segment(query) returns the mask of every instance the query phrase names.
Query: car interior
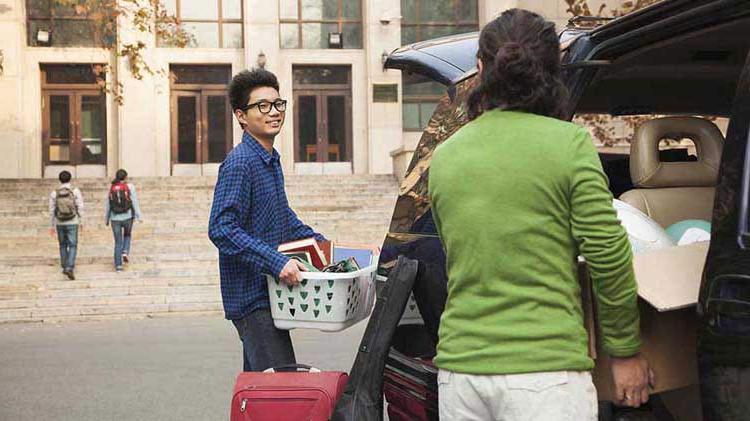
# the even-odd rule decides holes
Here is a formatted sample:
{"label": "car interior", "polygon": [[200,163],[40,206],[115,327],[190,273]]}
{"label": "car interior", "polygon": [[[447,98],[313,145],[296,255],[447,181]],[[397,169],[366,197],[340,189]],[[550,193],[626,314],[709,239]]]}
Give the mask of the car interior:
{"label": "car interior", "polygon": [[[638,127],[632,140],[629,164],[630,173],[634,188],[622,194],[620,199],[640,210],[665,228],[681,220],[698,219],[710,221],[713,209],[713,201],[724,139],[723,135],[715,124],[708,120],[694,117],[665,117],[647,121]],[[658,153],[658,142],[667,137],[672,139],[686,137],[693,141],[698,155],[695,161],[662,162]]]}
{"label": "car interior", "polygon": [[[710,221],[724,138],[721,132],[711,119],[695,117],[695,115],[729,117],[739,78],[750,46],[750,40],[745,36],[750,25],[750,19],[742,19],[636,47],[629,51],[613,53],[584,91],[576,109],[578,113],[608,114],[612,116],[647,115],[655,116],[636,128],[630,142],[630,154],[602,154],[603,166],[610,180],[613,195],[643,212],[665,228],[679,220],[698,219]],[[696,156],[684,148],[660,150],[659,145],[663,139],[689,139],[694,143]]]}

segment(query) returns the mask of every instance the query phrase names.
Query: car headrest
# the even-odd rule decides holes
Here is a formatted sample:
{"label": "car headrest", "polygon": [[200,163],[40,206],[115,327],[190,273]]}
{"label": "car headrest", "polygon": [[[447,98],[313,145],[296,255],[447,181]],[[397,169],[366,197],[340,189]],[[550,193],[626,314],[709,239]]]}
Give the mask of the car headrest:
{"label": "car headrest", "polygon": [[[716,185],[723,147],[724,137],[716,125],[705,119],[694,117],[667,117],[650,120],[636,128],[634,140],[631,145],[630,172],[634,186],[641,188],[689,187],[712,187]],[[696,162],[661,162],[659,155],[659,142],[666,138],[678,140],[688,138],[694,142],[698,158]]]}

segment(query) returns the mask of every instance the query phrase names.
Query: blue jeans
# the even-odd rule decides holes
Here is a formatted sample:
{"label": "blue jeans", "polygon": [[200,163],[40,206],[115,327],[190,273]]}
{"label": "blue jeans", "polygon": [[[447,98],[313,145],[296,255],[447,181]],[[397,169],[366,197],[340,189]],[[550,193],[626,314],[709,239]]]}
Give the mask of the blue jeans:
{"label": "blue jeans", "polygon": [[253,311],[242,319],[232,320],[237,330],[243,345],[243,371],[262,371],[267,369],[296,363],[293,347],[290,336],[289,331],[277,329],[274,325],[270,309],[263,308]]}
{"label": "blue jeans", "polygon": [[74,270],[77,251],[78,229],[78,225],[57,225],[56,227],[57,231],[60,253],[61,266],[63,270],[70,271]]}
{"label": "blue jeans", "polygon": [[110,221],[111,224],[115,242],[114,253],[114,259],[115,267],[121,267],[123,263],[122,260],[122,255],[124,254],[128,255],[130,251],[131,237],[133,222],[133,218],[121,221]]}

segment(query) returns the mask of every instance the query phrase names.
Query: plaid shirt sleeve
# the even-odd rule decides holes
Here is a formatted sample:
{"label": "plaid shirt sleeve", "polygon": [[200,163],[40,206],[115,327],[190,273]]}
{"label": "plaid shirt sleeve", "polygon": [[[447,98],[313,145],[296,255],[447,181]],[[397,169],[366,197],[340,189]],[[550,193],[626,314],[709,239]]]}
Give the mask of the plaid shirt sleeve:
{"label": "plaid shirt sleeve", "polygon": [[250,213],[251,193],[251,183],[245,166],[235,161],[225,161],[220,170],[215,190],[209,225],[209,237],[222,254],[239,257],[243,262],[254,266],[266,273],[278,276],[289,259],[262,241],[249,235],[242,227],[242,221],[246,221]]}
{"label": "plaid shirt sleeve", "polygon": [[309,226],[303,223],[298,217],[291,207],[287,206],[287,222],[290,234],[290,238],[285,239],[285,241],[293,241],[307,238],[314,237],[316,241],[328,241],[323,235],[316,232]]}

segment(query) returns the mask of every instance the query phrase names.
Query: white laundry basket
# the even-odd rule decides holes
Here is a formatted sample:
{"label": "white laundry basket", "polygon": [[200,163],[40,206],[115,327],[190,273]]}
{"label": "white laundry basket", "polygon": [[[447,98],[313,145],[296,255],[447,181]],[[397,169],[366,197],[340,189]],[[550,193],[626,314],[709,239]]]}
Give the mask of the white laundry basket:
{"label": "white laundry basket", "polygon": [[292,287],[269,275],[267,279],[272,315],[276,328],[287,330],[299,328],[317,329],[323,331],[340,331],[364,319],[371,313],[375,299],[375,278],[377,265],[373,264],[369,267],[354,272],[342,273],[302,272],[303,279],[299,285]]}

